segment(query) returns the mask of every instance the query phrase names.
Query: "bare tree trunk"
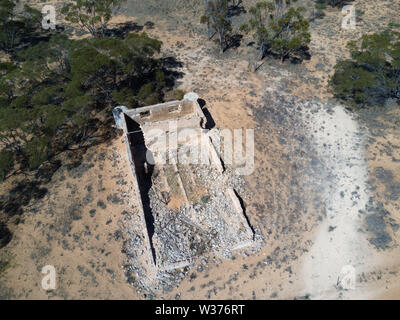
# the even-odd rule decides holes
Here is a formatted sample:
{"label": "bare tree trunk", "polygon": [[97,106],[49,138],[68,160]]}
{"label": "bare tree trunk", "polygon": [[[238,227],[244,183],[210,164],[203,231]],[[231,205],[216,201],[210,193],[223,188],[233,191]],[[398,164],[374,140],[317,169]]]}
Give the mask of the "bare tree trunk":
{"label": "bare tree trunk", "polygon": [[260,47],[258,53],[255,57],[255,59],[253,65],[253,72],[256,72],[263,63],[257,66],[258,62],[259,61],[263,59],[265,52],[265,45],[262,43],[261,42]]}
{"label": "bare tree trunk", "polygon": [[225,49],[225,45],[224,41],[225,42],[224,32],[225,31],[221,30],[218,32],[219,36],[219,40],[221,48],[221,53],[223,53]]}

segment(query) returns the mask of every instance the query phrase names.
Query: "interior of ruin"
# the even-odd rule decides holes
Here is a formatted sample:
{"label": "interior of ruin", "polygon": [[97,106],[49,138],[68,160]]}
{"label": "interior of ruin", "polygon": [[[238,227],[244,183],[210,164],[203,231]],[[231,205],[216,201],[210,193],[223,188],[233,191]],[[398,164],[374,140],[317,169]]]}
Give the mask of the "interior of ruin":
{"label": "interior of ruin", "polygon": [[[207,120],[197,100],[184,99],[146,107],[121,111],[122,123],[127,150],[130,169],[137,183],[137,196],[140,201],[142,214],[147,230],[148,250],[151,254],[152,265],[158,270],[168,271],[190,265],[197,257],[210,253],[226,256],[232,251],[253,245],[254,233],[246,217],[240,198],[232,186],[231,179],[232,172],[224,167],[218,151],[215,147],[206,128]],[[206,154],[205,160],[198,160]]]}

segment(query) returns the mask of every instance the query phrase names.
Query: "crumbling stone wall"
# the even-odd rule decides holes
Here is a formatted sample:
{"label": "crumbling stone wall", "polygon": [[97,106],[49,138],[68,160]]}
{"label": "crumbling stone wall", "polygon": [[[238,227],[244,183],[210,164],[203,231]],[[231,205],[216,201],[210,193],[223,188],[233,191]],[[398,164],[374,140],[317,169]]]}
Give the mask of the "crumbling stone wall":
{"label": "crumbling stone wall", "polygon": [[[143,225],[147,227],[146,247],[149,253],[150,269],[156,270],[152,273],[168,271],[190,265],[197,257],[210,253],[218,253],[222,256],[228,257],[232,251],[252,245],[254,234],[245,216],[240,202],[234,190],[235,184],[240,183],[240,178],[222,166],[222,162],[208,134],[204,129],[205,117],[197,101],[181,100],[130,110],[123,110],[124,116],[123,127],[130,168],[135,178],[135,194],[139,202],[148,199],[153,221],[151,227],[145,217],[147,204],[143,203],[140,212],[143,217]],[[194,142],[199,134],[209,154],[209,163],[194,165],[180,163],[177,158],[172,157],[169,163],[161,165],[156,155],[165,151],[165,145],[158,143],[152,129],[171,130],[170,121],[175,121],[174,135],[185,128],[197,129],[196,134],[178,142],[176,152],[191,152],[196,146]],[[147,150],[155,154],[155,162],[150,169],[146,163],[142,169],[137,156],[132,156],[136,147],[132,140],[134,134],[140,134]],[[148,181],[150,188],[145,190],[141,184],[140,173],[136,170],[151,170],[151,181]]]}

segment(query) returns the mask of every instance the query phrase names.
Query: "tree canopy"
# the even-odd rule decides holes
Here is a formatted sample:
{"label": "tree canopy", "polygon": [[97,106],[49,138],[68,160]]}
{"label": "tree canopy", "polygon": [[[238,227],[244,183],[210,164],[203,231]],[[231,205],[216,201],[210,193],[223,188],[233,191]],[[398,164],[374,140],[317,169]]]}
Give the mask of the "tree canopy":
{"label": "tree canopy", "polygon": [[104,37],[106,32],[107,26],[112,17],[113,11],[127,0],[73,0],[63,6],[61,13],[65,15],[65,19],[70,22],[79,25],[84,30],[90,33],[94,37]]}
{"label": "tree canopy", "polygon": [[400,33],[392,31],[387,31],[379,34],[364,35],[360,41],[352,41],[347,44],[351,54],[351,59],[340,61],[335,65],[335,72],[330,81],[333,90],[336,97],[347,102],[352,106],[359,105],[371,105],[383,103],[387,98],[393,98],[400,102]]}
{"label": "tree canopy", "polygon": [[205,0],[205,14],[201,18],[201,23],[207,24],[209,37],[210,40],[215,33],[218,37],[218,42],[220,46],[222,52],[226,50],[227,46],[227,37],[232,30],[232,25],[230,20],[228,16],[228,11],[229,7],[228,4],[229,0]]}
{"label": "tree canopy", "polygon": [[263,1],[259,2],[249,10],[250,16],[248,23],[241,26],[241,30],[247,32],[251,32],[258,46],[258,55],[256,61],[262,59],[267,53],[278,57],[283,61],[288,58],[296,57],[300,58],[302,53],[308,49],[308,45],[311,41],[311,37],[309,31],[309,24],[302,14],[305,9],[301,7],[296,8],[292,7],[292,2],[296,2],[296,0],[292,1],[288,0],[274,0],[273,2]]}
{"label": "tree canopy", "polygon": [[[102,137],[97,131],[103,122],[111,118],[111,108],[119,104],[123,104],[135,107],[162,101],[166,85],[163,63],[155,57],[160,51],[162,43],[144,33],[139,34],[135,33],[129,34],[125,39],[105,37],[80,40],[71,40],[64,34],[55,33],[47,40],[16,51],[11,62],[0,62],[0,142],[2,149],[0,156],[0,177],[4,178],[14,162],[18,162],[22,168],[35,169],[44,162],[60,152],[89,145]],[[105,120],[95,115],[105,110]]]}
{"label": "tree canopy", "polygon": [[40,27],[41,16],[42,18],[41,12],[25,4],[24,9],[20,12],[16,13],[16,3],[19,1],[7,0],[0,0],[0,49],[8,53],[18,46],[21,45],[23,38],[30,34],[34,30]]}

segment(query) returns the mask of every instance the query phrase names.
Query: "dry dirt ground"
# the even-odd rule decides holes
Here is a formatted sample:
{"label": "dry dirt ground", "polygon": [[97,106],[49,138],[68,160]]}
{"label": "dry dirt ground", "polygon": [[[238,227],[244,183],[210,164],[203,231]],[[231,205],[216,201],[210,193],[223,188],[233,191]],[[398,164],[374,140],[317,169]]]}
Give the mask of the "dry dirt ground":
{"label": "dry dirt ground", "polygon": [[[336,60],[347,55],[346,42],[368,32],[384,30],[391,21],[399,22],[400,6],[397,1],[354,1],[356,8],[364,12],[355,30],[341,30],[341,11],[328,9],[323,19],[312,22],[311,59],[297,65],[267,59],[256,74],[249,72],[249,61],[254,49],[249,46],[250,39],[244,37],[240,47],[220,55],[214,43],[206,40],[204,28],[198,21],[202,8],[187,1],[144,1],[130,0],[119,12],[113,23],[134,21],[142,25],[148,21],[155,22],[154,27],[144,31],[164,42],[162,56],[176,58],[181,64],[177,87],[186,91],[196,91],[205,102],[218,128],[253,128],[255,132],[255,172],[245,178],[248,192],[242,195],[250,223],[263,235],[265,243],[258,253],[242,252],[227,260],[210,257],[198,262],[176,286],[162,292],[145,292],[127,283],[123,268],[125,256],[121,251],[123,235],[121,231],[127,211],[134,212],[135,201],[130,196],[130,173],[126,168],[125,150],[120,138],[88,151],[81,165],[71,170],[61,166],[47,187],[48,192],[43,199],[34,201],[24,208],[23,222],[13,228],[14,236],[9,245],[1,250],[0,297],[4,299],[46,298],[59,299],[125,299],[154,298],[177,299],[315,299],[400,298],[399,276],[400,172],[400,114],[398,105],[390,103],[352,114],[332,99],[326,84]],[[41,289],[41,267],[48,264],[57,267],[57,290],[47,292]],[[340,270],[346,265],[352,265],[356,271],[356,289],[342,290],[336,286]],[[245,18],[234,17],[236,27]],[[2,185],[5,191],[12,181]]]}

